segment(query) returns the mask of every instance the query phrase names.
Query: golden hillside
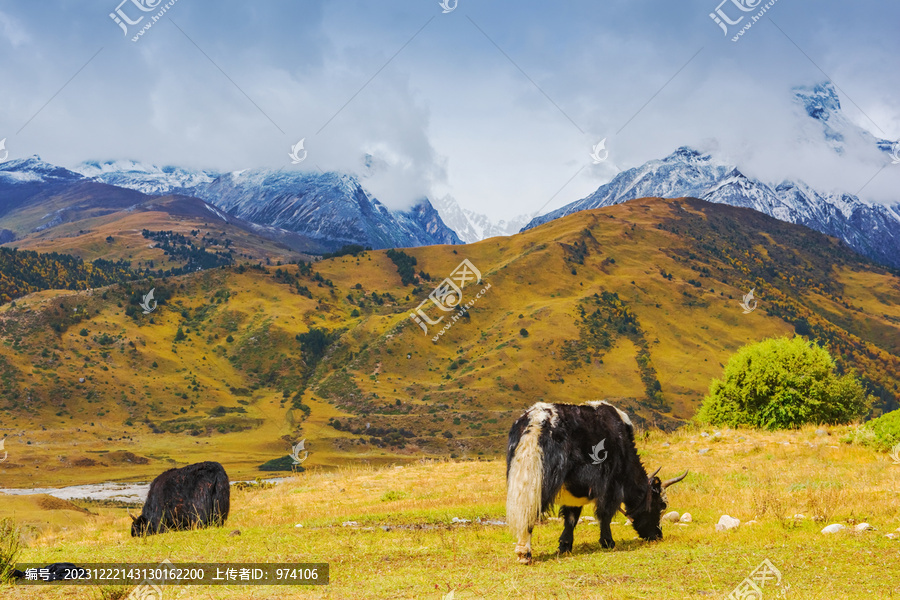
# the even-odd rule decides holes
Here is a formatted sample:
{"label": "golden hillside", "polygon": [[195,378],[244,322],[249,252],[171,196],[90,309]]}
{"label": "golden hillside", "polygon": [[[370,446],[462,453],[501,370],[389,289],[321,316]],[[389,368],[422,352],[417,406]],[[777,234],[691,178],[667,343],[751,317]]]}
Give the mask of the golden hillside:
{"label": "golden hillside", "polygon": [[[220,268],[168,279],[76,293],[40,293],[0,309],[0,419],[9,457],[0,474],[14,485],[123,478],[145,479],[168,465],[215,458],[225,464],[232,479],[265,475],[258,465],[287,455],[291,443],[305,437],[311,454],[306,465],[334,465],[353,459],[380,464],[424,455],[470,457],[502,455],[508,426],[523,409],[537,400],[571,402],[607,397],[632,413],[640,425],[672,428],[690,417],[731,353],[746,343],[797,331],[825,343],[843,368],[856,368],[879,398],[879,410],[895,408],[900,384],[900,279],[821,234],[747,210],[693,200],[644,199],[570,216],[509,238],[496,238],[463,247],[440,246],[403,250],[415,259],[416,284],[403,286],[396,264],[381,250],[298,265]],[[450,316],[426,333],[408,316],[466,258],[484,278],[462,289],[463,305],[481,296],[437,341],[432,341]],[[147,316],[133,306],[153,286],[167,301]],[[738,302],[753,288],[759,308],[745,315]],[[125,451],[149,460],[144,464],[119,460]],[[428,300],[426,314],[433,320],[443,313]]]}

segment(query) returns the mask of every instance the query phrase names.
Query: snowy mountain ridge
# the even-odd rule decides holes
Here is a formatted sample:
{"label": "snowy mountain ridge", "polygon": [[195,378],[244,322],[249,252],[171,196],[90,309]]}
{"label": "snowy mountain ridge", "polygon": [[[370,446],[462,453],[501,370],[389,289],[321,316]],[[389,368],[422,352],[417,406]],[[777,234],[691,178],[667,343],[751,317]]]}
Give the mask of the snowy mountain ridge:
{"label": "snowy mountain ridge", "polygon": [[[843,193],[822,193],[800,180],[770,184],[748,176],[739,167],[688,147],[680,147],[668,156],[622,172],[587,197],[532,220],[524,229],[529,229],[575,212],[607,206],[642,197],[694,197],[713,202],[753,209],[783,221],[800,224],[840,239],[858,252],[882,264],[900,268],[900,200],[889,205],[869,204],[854,195]],[[829,82],[815,86],[794,88],[795,100],[807,116],[820,126],[823,142],[840,155],[853,145],[848,143],[856,135],[856,141],[890,154],[892,145],[889,141],[877,138],[850,122],[842,113],[836,90]]]}
{"label": "snowy mountain ridge", "polygon": [[247,169],[225,173],[203,170],[193,170],[175,166],[160,167],[130,160],[88,161],[76,166],[75,171],[93,180],[154,195],[182,194],[200,198],[225,213],[264,226],[271,226],[306,235],[336,248],[346,244],[356,243],[375,248],[406,247],[439,244],[459,244],[463,243],[452,229],[447,227],[426,198],[406,211],[391,211],[367,191],[355,176],[344,173],[310,173],[285,169]]}

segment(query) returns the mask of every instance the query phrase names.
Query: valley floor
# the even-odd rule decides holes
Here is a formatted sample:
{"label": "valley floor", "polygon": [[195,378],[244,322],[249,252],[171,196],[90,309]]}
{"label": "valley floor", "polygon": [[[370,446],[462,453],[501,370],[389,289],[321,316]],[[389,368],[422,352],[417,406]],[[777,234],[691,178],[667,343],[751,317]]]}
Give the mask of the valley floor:
{"label": "valley floor", "polygon": [[[585,521],[576,529],[574,554],[559,557],[555,550],[562,523],[551,517],[535,529],[535,565],[517,565],[508,528],[490,522],[505,520],[505,465],[499,461],[447,462],[426,460],[400,467],[358,468],[306,472],[274,488],[232,491],[232,512],[226,527],[132,539],[125,509],[102,508],[68,528],[56,526],[34,532],[19,562],[216,562],[325,562],[330,564],[330,585],[319,587],[168,587],[161,599],[235,598],[423,598],[464,600],[470,598],[600,599],[725,598],[767,558],[781,574],[780,586],[766,585],[762,598],[818,599],[843,598],[900,599],[900,577],[896,576],[900,542],[885,535],[900,528],[900,468],[885,455],[839,441],[846,427],[817,435],[815,429],[776,433],[683,429],[669,435],[653,432],[637,442],[648,470],[663,465],[663,477],[690,468],[688,479],[669,490],[670,510],[692,513],[691,524],[664,523],[664,539],[657,543],[642,543],[620,515],[612,530],[618,546],[612,551],[599,550],[597,525]],[[113,599],[126,597],[132,589],[121,588],[0,586],[3,599]],[[717,532],[714,525],[724,513],[743,521],[736,531]],[[830,535],[819,533],[829,522],[848,525],[847,531]],[[0,516],[24,517],[2,499]],[[869,523],[876,529],[856,534],[853,524]]]}

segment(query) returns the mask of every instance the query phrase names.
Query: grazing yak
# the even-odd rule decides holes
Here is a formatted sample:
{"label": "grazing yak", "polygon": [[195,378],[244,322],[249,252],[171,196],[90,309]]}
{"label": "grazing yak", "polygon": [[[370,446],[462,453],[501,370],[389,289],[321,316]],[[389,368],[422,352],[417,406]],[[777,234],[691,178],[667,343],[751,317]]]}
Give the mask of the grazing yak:
{"label": "grazing yak", "polygon": [[600,545],[604,548],[615,548],[609,523],[624,502],[626,515],[641,538],[648,540],[662,539],[661,517],[667,506],[665,488],[683,479],[687,473],[663,483],[656,475],[659,469],[648,477],[636,451],[632,424],[627,414],[602,400],[582,405],[535,403],[513,424],[509,436],[507,459],[507,521],[517,542],[515,550],[520,562],[528,564],[532,563],[531,533],[538,518],[554,504],[560,506],[560,515],[564,521],[564,530],[559,540],[559,553],[572,551],[574,530],[584,506],[593,504],[600,527]]}
{"label": "grazing yak", "polygon": [[132,517],[131,537],[143,536],[171,530],[182,530],[197,527],[222,526],[227,518],[230,510],[230,488],[228,476],[220,463],[207,461],[165,471],[153,480],[140,517]]}

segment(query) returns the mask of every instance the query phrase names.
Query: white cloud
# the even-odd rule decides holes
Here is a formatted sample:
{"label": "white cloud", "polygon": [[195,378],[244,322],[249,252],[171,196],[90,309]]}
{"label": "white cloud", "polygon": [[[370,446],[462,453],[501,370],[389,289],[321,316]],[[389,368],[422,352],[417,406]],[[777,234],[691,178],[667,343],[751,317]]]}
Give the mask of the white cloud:
{"label": "white cloud", "polygon": [[[171,22],[158,23],[137,45],[122,39],[121,31],[102,12],[91,18],[73,3],[57,1],[31,9],[19,5],[0,14],[0,36],[15,46],[0,64],[0,81],[9,82],[0,98],[0,136],[18,130],[101,46],[105,49],[7,146],[19,155],[37,153],[57,164],[73,165],[87,159],[131,158],[147,162],[227,170],[261,167],[291,168],[288,149],[303,137],[309,155],[301,168],[350,171],[366,177],[366,185],[388,206],[405,207],[422,196],[452,194],[465,207],[499,218],[536,211],[556,194],[546,211],[583,197],[620,171],[669,154],[680,145],[711,149],[767,182],[799,178],[820,189],[857,192],[889,158],[851,140],[843,157],[804,141],[817,135],[791,105],[791,87],[825,79],[816,66],[770,23],[757,24],[738,44],[729,43],[708,17],[710,6],[705,0],[641,7],[622,1],[572,3],[558,6],[528,1],[485,4],[462,3],[452,14],[441,15],[438,7],[410,1],[387,6],[352,0],[346,3],[256,4],[233,2],[214,14],[191,3],[178,3],[170,15],[239,87],[239,91]],[[771,18],[858,103],[862,111],[845,101],[848,118],[880,135],[900,138],[900,74],[878,40],[892,32],[889,24],[900,9],[865,0],[852,4],[834,1],[821,2],[812,16],[809,7],[780,2]],[[897,165],[883,170],[865,189],[864,198],[897,202]],[[610,160],[594,167],[589,156],[592,145],[607,137]],[[875,9],[882,19],[852,20]],[[377,168],[365,169],[363,156],[372,154]],[[876,131],[861,112],[870,116],[886,133]],[[704,50],[673,78],[700,47]]]}
{"label": "white cloud", "polygon": [[0,12],[0,32],[15,49],[27,43],[31,42],[31,37],[25,29],[23,24],[17,19],[1,11]]}

